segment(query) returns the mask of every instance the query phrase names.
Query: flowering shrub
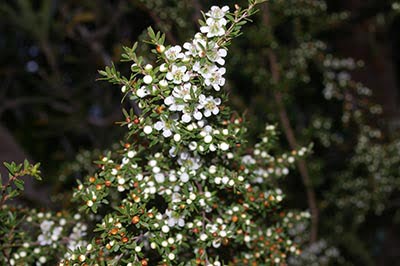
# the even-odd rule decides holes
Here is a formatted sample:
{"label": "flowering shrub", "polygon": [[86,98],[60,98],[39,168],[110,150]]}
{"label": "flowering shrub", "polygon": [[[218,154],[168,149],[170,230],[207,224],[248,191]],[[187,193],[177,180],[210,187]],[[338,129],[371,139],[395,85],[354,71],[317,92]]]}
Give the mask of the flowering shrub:
{"label": "flowering shrub", "polygon": [[[242,26],[255,11],[255,5],[263,1],[252,0],[244,10],[237,5],[232,13],[228,7],[211,7],[201,24],[200,30],[192,40],[181,45],[164,45],[164,35],[149,28],[148,32],[155,57],[154,62],[150,63],[151,57],[141,57],[136,54],[137,43],[131,48],[124,48],[123,61],[132,62],[130,77],[124,77],[112,66],[100,72],[104,79],[121,86],[126,98],[138,105],[140,112],[124,111],[126,119],[121,125],[128,127],[129,133],[121,151],[110,153],[97,162],[101,170],[85,179],[74,193],[74,198],[83,213],[70,215],[67,211],[51,214],[28,209],[24,214],[26,219],[21,218],[21,223],[8,230],[12,236],[18,230],[21,239],[4,239],[6,244],[1,246],[6,262],[12,265],[35,263],[39,265],[59,261],[59,265],[217,265],[285,264],[288,258],[300,254],[299,242],[294,241],[289,231],[299,222],[304,222],[310,217],[307,212],[285,212],[280,208],[285,196],[276,183],[288,173],[296,160],[306,155],[308,148],[302,148],[288,152],[280,152],[275,125],[267,125],[258,143],[253,147],[247,147],[245,140],[246,129],[244,119],[227,107],[227,92],[223,90],[225,70],[224,66],[230,41],[240,34]],[[23,233],[23,228],[29,228],[29,234]]]}

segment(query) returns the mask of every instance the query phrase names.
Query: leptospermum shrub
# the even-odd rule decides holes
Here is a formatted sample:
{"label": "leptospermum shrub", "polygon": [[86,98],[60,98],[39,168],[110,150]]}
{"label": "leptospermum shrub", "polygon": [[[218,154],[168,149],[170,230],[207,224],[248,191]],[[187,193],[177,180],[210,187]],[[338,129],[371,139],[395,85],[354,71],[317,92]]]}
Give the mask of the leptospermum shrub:
{"label": "leptospermum shrub", "polygon": [[288,259],[301,253],[298,243],[292,239],[297,223],[303,223],[310,215],[306,212],[285,212],[281,205],[285,195],[278,187],[278,181],[288,174],[296,159],[303,156],[308,152],[307,148],[280,153],[275,126],[268,124],[258,143],[253,147],[247,147],[245,139],[246,128],[242,118],[227,107],[227,93],[224,89],[225,59],[230,41],[241,33],[241,28],[255,11],[255,5],[263,1],[251,0],[245,10],[237,6],[232,13],[227,6],[219,7],[214,6],[204,15],[205,21],[201,22],[200,32],[190,41],[181,45],[164,45],[164,35],[148,30],[155,60],[150,64],[150,56],[139,57],[135,52],[137,45],[125,49],[123,60],[132,63],[130,77],[124,77],[112,66],[100,72],[104,79],[121,86],[125,98],[137,103],[136,113],[132,110],[124,111],[127,120],[121,124],[127,127],[129,133],[121,151],[110,153],[97,162],[102,170],[86,179],[73,194],[83,214],[48,213],[29,210],[27,217],[7,231],[11,237],[20,231],[20,239],[5,239],[1,249],[6,256],[4,262],[15,265],[52,263],[58,261],[60,265],[285,265]]}

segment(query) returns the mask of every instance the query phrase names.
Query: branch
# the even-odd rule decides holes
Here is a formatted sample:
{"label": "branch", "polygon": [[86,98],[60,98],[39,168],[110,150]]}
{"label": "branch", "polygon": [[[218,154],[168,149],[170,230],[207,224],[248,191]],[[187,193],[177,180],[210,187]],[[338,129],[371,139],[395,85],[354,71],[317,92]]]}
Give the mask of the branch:
{"label": "branch", "polygon": [[[305,187],[307,197],[308,205],[310,209],[311,213],[311,223],[310,242],[313,243],[317,240],[318,236],[318,229],[319,211],[317,206],[317,202],[315,192],[314,192],[311,180],[307,167],[306,161],[303,159],[299,159],[297,163],[304,187]],[[279,114],[279,118],[281,123],[287,140],[292,150],[298,148],[298,143],[295,136],[293,128],[291,124],[284,104],[283,99],[282,93],[278,90],[274,90],[274,96],[277,106]],[[276,86],[281,80],[279,66],[276,56],[270,48],[268,51],[268,58],[273,82]],[[270,21],[269,16],[268,7],[266,3],[263,8],[263,12],[262,15],[264,24],[268,26]]]}

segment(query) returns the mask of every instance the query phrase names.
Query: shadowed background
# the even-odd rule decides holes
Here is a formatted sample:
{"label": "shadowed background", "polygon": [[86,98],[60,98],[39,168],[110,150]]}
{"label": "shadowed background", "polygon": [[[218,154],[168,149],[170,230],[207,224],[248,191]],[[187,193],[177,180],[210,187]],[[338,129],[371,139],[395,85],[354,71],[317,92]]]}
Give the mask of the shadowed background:
{"label": "shadowed background", "polygon": [[[0,161],[21,161],[25,158],[41,162],[46,182],[39,184],[28,183],[25,197],[29,205],[49,201],[48,193],[58,193],[73,185],[75,180],[64,180],[69,186],[58,185],[60,176],[69,177],[69,173],[74,172],[73,178],[80,178],[92,169],[86,164],[92,158],[81,151],[86,150],[101,150],[109,148],[124,135],[124,131],[114,122],[122,120],[120,90],[103,82],[96,82],[97,70],[119,60],[123,45],[131,46],[135,41],[144,39],[147,26],[166,32],[168,42],[180,42],[189,38],[198,29],[197,20],[202,17],[199,10],[208,8],[212,4],[235,4],[231,1],[205,1],[195,0],[173,1],[144,1],[138,0],[124,1],[41,0],[36,1],[24,0],[12,1],[4,0],[0,4]],[[400,55],[400,36],[399,32],[400,16],[393,12],[392,4],[396,1],[332,0],[328,2],[328,13],[349,11],[349,19],[317,33],[318,38],[326,42],[333,53],[345,57],[352,57],[365,62],[365,67],[355,71],[353,77],[373,90],[374,100],[383,106],[384,118],[379,122],[389,134],[396,135],[400,125],[399,99]],[[248,78],[244,72],[247,66],[258,62],[243,61],[246,55],[244,51],[258,45],[257,34],[266,27],[261,19],[255,19],[252,29],[232,50],[237,54],[231,54],[226,62],[236,68],[230,72],[227,86],[231,93],[233,106],[241,112],[246,111],[254,126],[250,132],[251,136],[255,135],[266,121],[278,121],[273,102],[261,102],[269,97],[263,95],[263,88],[252,85],[250,90]],[[399,254],[398,239],[392,239],[394,224],[374,217],[371,222],[376,224],[369,240],[380,241],[371,263],[389,265],[385,258]],[[307,92],[296,92],[297,101],[291,105],[299,117],[309,115],[301,112],[301,106],[309,101],[316,102],[319,98],[309,98]],[[290,45],[291,21],[282,21],[279,35]],[[84,170],[75,172],[64,165],[73,161],[79,155],[81,165],[73,165],[72,169]],[[294,119],[294,129],[302,128],[302,121]],[[124,107],[133,106],[131,102],[123,102]],[[4,168],[0,168],[2,176],[6,175]],[[366,252],[374,253],[372,249],[368,247]],[[298,197],[304,196],[303,190]]]}

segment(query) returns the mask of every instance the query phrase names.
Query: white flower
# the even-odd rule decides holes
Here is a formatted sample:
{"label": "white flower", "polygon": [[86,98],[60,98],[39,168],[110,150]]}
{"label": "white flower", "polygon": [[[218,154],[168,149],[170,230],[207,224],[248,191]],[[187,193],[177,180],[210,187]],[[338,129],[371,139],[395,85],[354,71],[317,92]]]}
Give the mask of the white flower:
{"label": "white flower", "polygon": [[161,232],[168,233],[170,230],[169,226],[165,225],[163,226],[162,226],[161,230],[163,231]]}
{"label": "white flower", "polygon": [[173,141],[179,142],[181,139],[181,135],[179,134],[175,134],[173,138],[175,140]]}
{"label": "white flower", "polygon": [[147,125],[148,126],[145,126],[143,130],[146,135],[147,133],[147,135],[152,133],[152,127]]}
{"label": "white flower", "polygon": [[203,109],[203,113],[205,117],[210,117],[212,114],[217,115],[219,112],[218,104],[219,106],[221,103],[221,99],[219,98],[214,98],[213,96],[209,96],[207,97],[202,94],[199,97],[199,104],[197,108],[199,109]]}
{"label": "white flower", "polygon": [[198,109],[195,109],[194,113],[193,111],[193,117],[197,120],[201,120],[203,116],[203,115]]}
{"label": "white flower", "polygon": [[229,10],[229,8],[228,6],[224,6],[221,8],[217,6],[212,6],[210,9],[210,11],[206,13],[206,16],[210,17],[217,20],[223,18]]}
{"label": "white flower", "polygon": [[178,225],[179,227],[183,227],[185,224],[185,222],[183,216],[178,216],[171,211],[172,210],[167,209],[165,213],[168,218],[168,226],[171,227],[175,227],[173,226]]}
{"label": "white flower", "polygon": [[183,152],[179,154],[179,157],[177,161],[179,165],[183,166],[188,169],[191,170],[195,170],[199,169],[201,165],[201,161],[200,157],[196,156],[189,156],[191,155],[187,152]]}
{"label": "white flower", "polygon": [[213,131],[211,126],[207,125],[207,127],[206,125],[200,133],[200,136],[205,137],[208,135],[211,135],[212,131]]}
{"label": "white flower", "polygon": [[150,75],[145,75],[143,79],[143,82],[146,84],[150,84],[153,80],[152,76]]}
{"label": "white flower", "polygon": [[180,180],[184,183],[188,182],[189,178],[189,175],[186,173],[182,173],[180,176]]}
{"label": "white flower", "polygon": [[195,94],[197,90],[197,86],[193,85],[190,84],[190,83],[186,83],[183,85],[175,87],[172,93],[172,95],[176,98],[182,99],[182,100],[186,102],[192,99],[192,95],[196,95]]}
{"label": "white flower", "polygon": [[223,151],[225,151],[229,149],[229,144],[225,143],[227,142],[223,142],[219,144],[219,148]]}
{"label": "white flower", "polygon": [[167,122],[163,120],[162,120],[160,121],[159,121],[154,124],[154,128],[159,131],[163,130],[163,131],[162,135],[167,138],[171,136],[172,134],[172,128],[171,123]]}
{"label": "white flower", "polygon": [[184,57],[184,55],[185,54],[181,53],[182,48],[178,45],[171,47],[167,50],[166,49],[165,54],[166,58],[172,61],[175,61],[176,59],[180,59]]}
{"label": "white flower", "polygon": [[224,18],[217,20],[216,20],[212,18],[208,18],[206,21],[207,26],[204,26],[200,27],[200,31],[203,33],[207,33],[207,37],[210,38],[217,36],[222,36],[225,34],[225,30],[224,26],[225,26],[227,22]]}
{"label": "white flower", "polygon": [[181,120],[183,123],[189,123],[191,120],[191,115],[190,113],[186,113],[186,112],[182,115]]}
{"label": "white flower", "polygon": [[[225,60],[222,58],[227,56],[227,50],[222,48],[220,48],[215,44],[214,43],[213,48],[208,48],[206,55],[209,60],[213,62],[215,62],[221,65],[223,65],[225,64]],[[211,46],[210,44],[209,46]]]}
{"label": "white flower", "polygon": [[186,82],[190,79],[190,75],[185,71],[187,70],[186,66],[183,66],[179,67],[175,65],[172,65],[171,71],[170,71],[166,74],[166,78],[169,80],[173,80],[173,83],[177,84],[181,84],[182,82]]}
{"label": "white flower", "polygon": [[52,227],[54,224],[54,222],[52,221],[44,220],[40,225],[40,227],[42,231],[42,232],[46,233],[44,232],[49,232]]}
{"label": "white flower", "polygon": [[168,71],[168,67],[167,67],[166,63],[162,63],[164,64],[161,64],[159,69],[160,69],[161,72],[167,72]]}
{"label": "white flower", "polygon": [[136,95],[140,98],[143,98],[150,94],[149,90],[144,86],[143,86],[136,91]]}
{"label": "white flower", "polygon": [[184,43],[183,47],[188,51],[184,53],[188,56],[198,56],[203,57],[204,53],[205,48],[206,50],[207,42],[202,38],[201,34],[198,35],[196,35],[194,40],[190,43],[188,42]]}
{"label": "white flower", "polygon": [[205,79],[205,81],[204,81],[207,86],[211,86],[217,91],[221,90],[220,89],[220,86],[223,86],[225,83],[225,78],[222,76],[225,74],[226,70],[225,68],[219,68],[215,66],[208,72],[208,73],[204,75]]}
{"label": "white flower", "polygon": [[164,79],[159,81],[159,86],[163,88],[167,87],[168,86],[168,82]]}
{"label": "white flower", "polygon": [[169,107],[168,109],[172,111],[182,111],[184,109],[185,105],[182,103],[177,102],[175,97],[171,96],[169,96],[164,99],[164,103]]}
{"label": "white flower", "polygon": [[157,183],[163,183],[165,181],[165,177],[163,173],[156,173],[154,177]]}

